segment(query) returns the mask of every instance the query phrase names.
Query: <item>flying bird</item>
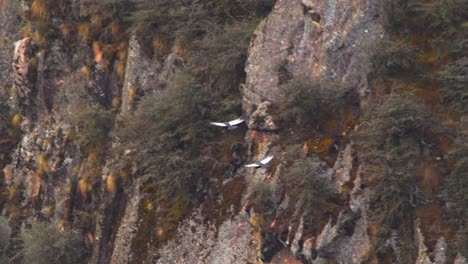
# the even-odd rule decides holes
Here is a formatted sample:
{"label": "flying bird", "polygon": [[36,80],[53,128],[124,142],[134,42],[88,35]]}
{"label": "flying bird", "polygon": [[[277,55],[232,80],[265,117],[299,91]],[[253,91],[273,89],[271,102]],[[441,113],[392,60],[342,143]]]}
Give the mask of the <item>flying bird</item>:
{"label": "flying bird", "polygon": [[241,117],[234,120],[226,122],[210,122],[211,126],[212,125],[218,126],[226,128],[230,130],[235,129],[237,128],[239,124],[243,123],[246,120],[242,117]]}
{"label": "flying bird", "polygon": [[262,160],[258,162],[250,164],[244,165],[244,167],[253,168],[262,168],[267,167],[268,163],[273,159],[274,155],[273,153]]}

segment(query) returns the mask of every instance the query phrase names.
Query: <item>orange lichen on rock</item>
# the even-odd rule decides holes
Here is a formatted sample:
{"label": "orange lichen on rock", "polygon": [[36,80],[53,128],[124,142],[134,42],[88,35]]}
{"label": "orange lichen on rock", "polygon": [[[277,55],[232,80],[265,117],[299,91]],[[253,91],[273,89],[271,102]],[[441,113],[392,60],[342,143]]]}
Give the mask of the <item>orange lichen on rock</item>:
{"label": "orange lichen on rock", "polygon": [[88,191],[90,187],[87,181],[87,178],[85,177],[81,179],[80,179],[78,183],[78,188],[82,197],[86,197]]}
{"label": "orange lichen on rock", "polygon": [[106,180],[106,188],[109,193],[114,194],[116,193],[117,189],[117,177],[112,173],[110,174],[109,174]]}
{"label": "orange lichen on rock", "polygon": [[54,209],[54,205],[48,205],[43,208],[43,212],[49,217],[52,216],[53,211]]}
{"label": "orange lichen on rock", "polygon": [[102,62],[103,58],[103,53],[101,49],[101,44],[99,42],[95,41],[94,43],[93,41],[92,48],[94,56],[94,61],[99,64],[100,63]]}
{"label": "orange lichen on rock", "polygon": [[10,185],[11,183],[12,178],[12,174],[13,170],[12,169],[12,165],[10,165],[6,166],[3,170],[4,180],[6,185]]}
{"label": "orange lichen on rock", "polygon": [[20,114],[18,113],[14,115],[12,119],[12,122],[13,126],[18,127],[19,127],[23,119],[23,116]]}
{"label": "orange lichen on rock", "polygon": [[0,3],[0,9],[5,9],[6,8],[8,4],[8,0],[2,0]]}
{"label": "orange lichen on rock", "polygon": [[120,37],[119,36],[121,32],[121,29],[118,23],[114,21],[110,24],[111,33],[114,38]]}
{"label": "orange lichen on rock", "polygon": [[47,5],[47,0],[35,0],[32,2],[31,9],[31,13],[33,18],[44,21],[48,20],[50,15],[49,12],[49,8]]}
{"label": "orange lichen on rock", "polygon": [[16,186],[11,186],[8,190],[8,201],[12,201],[18,198],[19,196],[19,188]]}
{"label": "orange lichen on rock", "polygon": [[43,176],[48,174],[50,171],[48,163],[44,155],[39,155],[37,161],[37,167],[36,172],[39,177],[43,177]]}
{"label": "orange lichen on rock", "polygon": [[80,69],[80,73],[84,75],[82,76],[84,76],[89,80],[91,77],[91,70],[88,66],[84,66]]}
{"label": "orange lichen on rock", "polygon": [[312,139],[306,142],[308,153],[306,154],[310,154],[314,153],[319,155],[322,154],[326,154],[328,150],[332,145],[334,141],[332,138],[328,137],[322,137],[321,135],[317,135]]}

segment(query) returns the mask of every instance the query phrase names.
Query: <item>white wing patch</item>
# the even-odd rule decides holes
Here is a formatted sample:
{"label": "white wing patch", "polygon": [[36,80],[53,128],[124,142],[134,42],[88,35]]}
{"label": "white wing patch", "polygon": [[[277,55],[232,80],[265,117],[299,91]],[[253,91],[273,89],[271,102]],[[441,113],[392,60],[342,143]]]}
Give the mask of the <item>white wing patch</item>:
{"label": "white wing patch", "polygon": [[216,122],[211,122],[209,123],[216,126],[224,127],[228,126],[224,123]]}
{"label": "white wing patch", "polygon": [[227,122],[210,122],[211,126],[212,125],[223,127],[227,127],[229,128],[234,127],[239,124],[240,124],[246,120],[242,117],[241,117],[234,120]]}
{"label": "white wing patch", "polygon": [[231,126],[234,126],[239,124],[245,121],[243,118],[239,118],[228,122]]}
{"label": "white wing patch", "polygon": [[249,167],[250,168],[254,167],[258,167],[260,166],[256,163],[254,163],[252,164],[244,165],[244,167]]}
{"label": "white wing patch", "polygon": [[271,156],[268,156],[264,159],[260,161],[260,163],[265,164],[269,163],[272,159],[273,159],[274,155],[269,155]]}
{"label": "white wing patch", "polygon": [[244,167],[248,167],[250,168],[254,167],[257,168],[262,167],[271,161],[274,157],[274,155],[270,155],[268,156],[262,160],[256,163],[255,163],[244,165]]}

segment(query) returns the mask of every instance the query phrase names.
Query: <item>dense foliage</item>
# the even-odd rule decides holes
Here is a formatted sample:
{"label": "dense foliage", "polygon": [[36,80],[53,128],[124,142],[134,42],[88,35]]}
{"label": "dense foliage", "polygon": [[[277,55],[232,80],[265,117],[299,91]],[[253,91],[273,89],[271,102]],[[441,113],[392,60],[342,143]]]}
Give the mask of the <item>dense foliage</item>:
{"label": "dense foliage", "polygon": [[[372,214],[372,220],[376,222],[378,227],[377,234],[378,238],[374,245],[376,254],[388,254],[388,249],[385,243],[390,234],[391,230],[399,230],[403,232],[407,232],[406,228],[413,223],[406,223],[405,219],[414,214],[414,210],[421,200],[417,185],[419,164],[423,157],[421,151],[427,144],[426,134],[431,127],[430,112],[417,98],[406,94],[402,95],[390,95],[383,103],[370,108],[366,112],[366,120],[354,136],[355,145],[359,151],[359,156],[362,166],[362,177],[366,185],[372,186],[370,194],[370,207]],[[406,250],[411,247],[407,244]],[[407,255],[408,261],[412,258]]]}
{"label": "dense foliage", "polygon": [[465,87],[468,82],[468,64],[466,59],[461,59],[451,64],[446,65],[439,73],[437,78],[442,84],[441,93],[442,91],[443,100],[449,107],[459,112],[464,114],[468,113],[468,89]]}
{"label": "dense foliage", "polygon": [[323,105],[327,103],[325,99],[321,94],[320,89],[320,85],[313,80],[305,78],[301,79],[296,78],[281,86],[283,99],[278,104],[278,115],[281,120],[282,121],[287,124],[291,124],[299,126],[313,126],[317,123],[318,115]]}
{"label": "dense foliage", "polygon": [[93,107],[89,107],[78,113],[74,117],[73,123],[76,130],[75,136],[75,140],[78,145],[85,150],[89,152],[95,152],[100,153],[103,151],[103,147],[106,143],[109,137],[109,133],[113,126],[113,116],[111,112],[103,109]]}
{"label": "dense foliage", "polygon": [[297,221],[303,218],[305,229],[316,234],[320,232],[319,228],[325,215],[324,212],[328,212],[328,200],[333,197],[336,192],[330,178],[330,171],[327,172],[327,165],[317,157],[308,157],[304,155],[299,145],[294,145],[285,150],[288,155],[285,161],[285,166],[280,175],[280,180],[286,189],[290,190],[292,203],[295,205],[291,217]]}

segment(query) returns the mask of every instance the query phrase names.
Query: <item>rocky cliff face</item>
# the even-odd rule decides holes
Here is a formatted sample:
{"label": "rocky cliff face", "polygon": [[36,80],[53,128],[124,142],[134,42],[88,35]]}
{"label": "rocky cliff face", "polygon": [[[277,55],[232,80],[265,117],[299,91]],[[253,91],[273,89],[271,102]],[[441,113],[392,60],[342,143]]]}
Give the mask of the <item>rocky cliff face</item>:
{"label": "rocky cliff face", "polygon": [[[177,70],[186,67],[187,63],[178,51],[164,56],[149,56],[135,36],[109,44],[117,56],[110,59],[103,55],[104,46],[90,43],[69,44],[75,40],[51,36],[45,44],[40,44],[37,37],[20,35],[27,23],[18,14],[27,11],[29,3],[3,0],[0,5],[0,98],[9,104],[11,115],[20,115],[20,137],[14,145],[2,149],[0,160],[2,166],[1,195],[2,216],[8,218],[14,237],[23,222],[33,219],[48,220],[64,229],[80,226],[92,251],[88,258],[89,263],[365,263],[376,262],[369,256],[376,236],[369,201],[372,190],[363,179],[363,168],[350,135],[362,127],[361,108],[375,85],[370,75],[375,48],[388,32],[384,1],[378,0],[357,1],[351,0],[277,0],[269,15],[258,25],[252,37],[245,66],[246,78],[241,90],[243,112],[248,117],[244,140],[249,161],[256,161],[276,152],[270,167],[257,169],[240,168],[233,176],[216,176],[211,179],[217,183],[199,191],[209,194],[178,223],[177,231],[162,244],[151,239],[162,232],[150,224],[145,210],[157,210],[147,205],[146,183],[136,168],[129,176],[116,178],[114,172],[119,160],[132,155],[131,150],[111,151],[121,143],[113,132],[91,151],[75,141],[76,114],[90,107],[109,110],[114,117],[114,131],[118,128],[123,117],[133,112],[139,99],[166,87]],[[293,129],[279,120],[276,106],[284,101],[288,82],[305,78],[316,81],[320,88],[317,92],[324,97],[352,94],[347,104],[339,106],[335,113],[309,113],[320,117],[317,125],[311,128]],[[296,155],[318,159],[320,177],[324,178],[331,197],[324,207],[314,207],[314,218],[299,208],[306,206],[295,198],[295,192],[285,180],[288,158]],[[435,243],[426,244],[425,235],[432,232],[414,216],[409,234],[415,263],[466,263],[466,259],[459,253],[448,252],[446,232],[437,232]],[[266,216],[253,205],[253,190],[258,183],[265,184],[272,194],[270,200],[271,211]],[[393,252],[395,263],[406,263],[400,231],[394,228],[384,242]],[[51,22],[58,27],[64,22],[60,16]],[[134,248],[143,244],[148,251],[141,253]],[[2,232],[0,236],[11,236],[9,232]],[[291,150],[292,144],[300,147]]]}

